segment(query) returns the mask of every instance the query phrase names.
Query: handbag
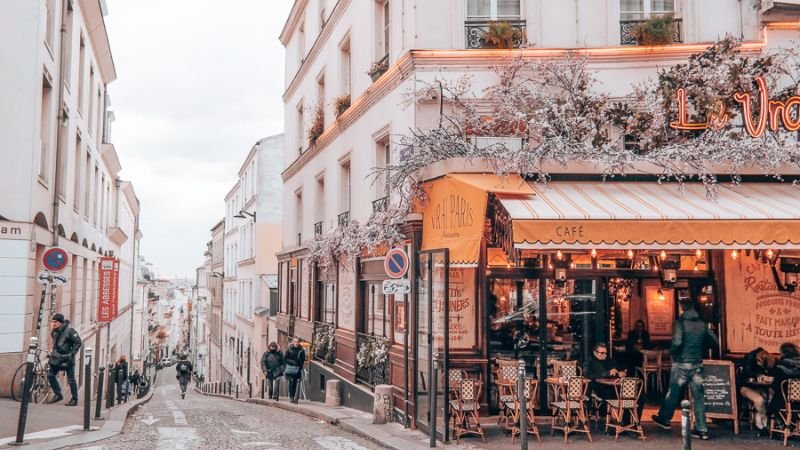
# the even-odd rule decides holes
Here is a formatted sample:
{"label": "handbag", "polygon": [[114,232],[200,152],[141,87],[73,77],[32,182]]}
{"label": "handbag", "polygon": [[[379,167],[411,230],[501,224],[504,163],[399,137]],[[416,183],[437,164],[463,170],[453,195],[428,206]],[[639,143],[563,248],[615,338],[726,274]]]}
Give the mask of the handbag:
{"label": "handbag", "polygon": [[290,377],[294,377],[298,375],[300,371],[300,367],[299,366],[291,365],[287,365],[284,370],[285,375]]}

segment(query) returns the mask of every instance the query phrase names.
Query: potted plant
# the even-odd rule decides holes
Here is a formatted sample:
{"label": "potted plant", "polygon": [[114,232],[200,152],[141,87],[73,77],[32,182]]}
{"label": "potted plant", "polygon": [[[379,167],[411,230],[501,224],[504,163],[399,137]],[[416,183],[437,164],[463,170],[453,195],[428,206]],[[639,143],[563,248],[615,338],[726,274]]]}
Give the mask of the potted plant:
{"label": "potted plant", "polygon": [[367,75],[369,75],[373,81],[377,81],[388,69],[388,61],[386,57],[385,57],[380,60],[373,63],[367,72]]}
{"label": "potted plant", "polygon": [[512,49],[514,46],[514,42],[522,41],[523,37],[523,33],[520,29],[515,27],[508,22],[502,21],[489,21],[487,32],[484,32],[482,37],[485,48],[506,49]]}
{"label": "potted plant", "polygon": [[309,145],[313,146],[324,131],[324,111],[321,104],[316,107],[314,117],[311,124],[308,130],[308,137]]}
{"label": "potted plant", "polygon": [[660,45],[668,45],[673,43],[674,23],[673,15],[662,15],[660,16],[655,16],[635,26],[632,31],[633,36],[639,45],[649,46]]}
{"label": "potted plant", "polygon": [[349,108],[351,104],[351,98],[349,94],[345,94],[335,98],[333,107],[334,111],[334,116],[337,118]]}

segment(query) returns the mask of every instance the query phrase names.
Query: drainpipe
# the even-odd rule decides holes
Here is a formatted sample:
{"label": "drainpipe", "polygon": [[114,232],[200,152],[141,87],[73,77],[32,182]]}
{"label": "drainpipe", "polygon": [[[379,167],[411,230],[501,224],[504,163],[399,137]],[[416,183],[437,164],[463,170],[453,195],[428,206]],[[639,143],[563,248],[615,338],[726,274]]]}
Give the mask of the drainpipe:
{"label": "drainpipe", "polygon": [[138,248],[139,244],[136,238],[139,228],[139,217],[138,213],[134,220],[134,230],[132,238],[133,247],[132,251],[131,274],[131,309],[130,332],[129,330],[130,338],[129,355],[132,360],[134,345],[133,341],[134,331],[134,318],[136,313],[135,306],[135,292],[137,277],[136,265],[138,260]]}
{"label": "drainpipe", "polygon": [[62,135],[60,128],[67,125],[66,122],[68,119],[63,107],[64,97],[64,84],[63,80],[65,71],[66,51],[68,43],[65,43],[67,27],[66,22],[67,10],[69,6],[69,0],[62,0],[60,36],[59,67],[59,76],[57,80],[58,86],[57,122],[55,166],[53,206],[53,246],[58,246],[59,240],[58,228],[60,223],[59,217],[60,211],[61,181],[61,170],[63,154],[62,147],[64,144],[61,139]]}

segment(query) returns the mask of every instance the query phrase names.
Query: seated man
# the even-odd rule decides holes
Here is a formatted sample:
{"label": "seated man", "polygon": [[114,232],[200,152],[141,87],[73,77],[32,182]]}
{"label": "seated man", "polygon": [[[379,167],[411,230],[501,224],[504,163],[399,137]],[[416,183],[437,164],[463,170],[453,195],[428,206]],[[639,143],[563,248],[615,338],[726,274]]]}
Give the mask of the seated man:
{"label": "seated man", "polygon": [[649,332],[645,329],[645,324],[643,320],[637,320],[633,329],[629,331],[626,343],[626,352],[640,352],[644,349],[650,349],[651,347]]}
{"label": "seated man", "polygon": [[617,368],[616,363],[612,360],[608,359],[608,347],[603,343],[599,343],[595,345],[592,356],[587,363],[584,373],[585,377],[591,380],[590,388],[593,393],[604,400],[616,398],[616,392],[613,386],[610,385],[597,383],[596,380],[600,378],[613,378],[626,376],[626,372]]}
{"label": "seated man", "polygon": [[769,387],[766,385],[761,386],[763,379],[775,365],[775,358],[761,347],[759,347],[746,354],[740,364],[740,368],[739,391],[741,395],[752,403],[755,410],[755,426],[760,433],[765,431],[768,423],[766,401],[769,395]]}

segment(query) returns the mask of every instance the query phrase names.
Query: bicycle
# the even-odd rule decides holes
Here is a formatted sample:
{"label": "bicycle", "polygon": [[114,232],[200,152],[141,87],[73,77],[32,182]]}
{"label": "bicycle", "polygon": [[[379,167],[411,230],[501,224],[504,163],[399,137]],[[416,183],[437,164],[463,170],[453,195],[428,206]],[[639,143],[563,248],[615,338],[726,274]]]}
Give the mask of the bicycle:
{"label": "bicycle", "polygon": [[[33,374],[33,378],[31,386],[31,400],[35,403],[43,403],[50,393],[50,386],[47,377],[49,369],[49,362],[42,363],[40,356],[41,351],[37,349],[34,360]],[[23,393],[25,381],[25,376],[27,368],[27,363],[22,363],[16,370],[12,379],[11,391],[12,399],[21,402],[23,398]]]}

